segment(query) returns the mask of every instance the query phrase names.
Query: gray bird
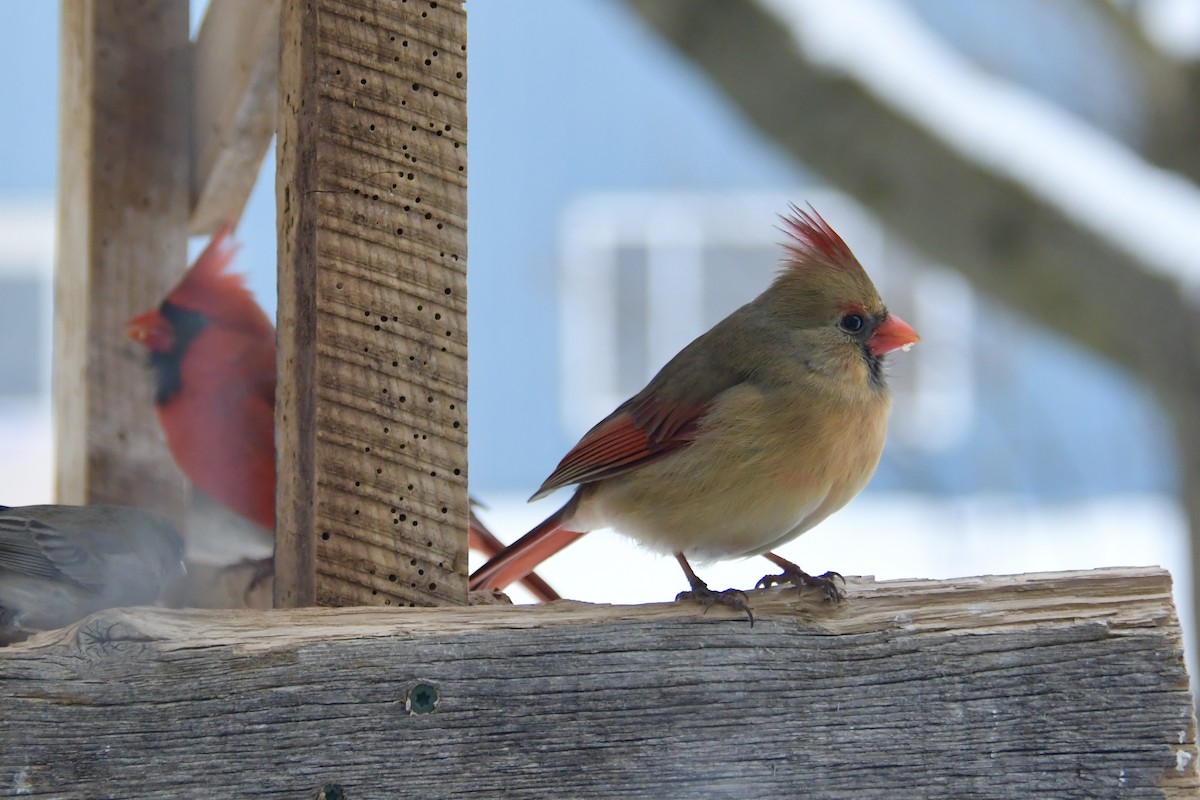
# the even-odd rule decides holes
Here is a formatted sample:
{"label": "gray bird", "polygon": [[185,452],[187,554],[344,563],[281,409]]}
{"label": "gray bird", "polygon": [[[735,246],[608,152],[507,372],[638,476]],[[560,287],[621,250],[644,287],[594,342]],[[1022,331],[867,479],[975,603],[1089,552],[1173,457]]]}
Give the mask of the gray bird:
{"label": "gray bird", "polygon": [[155,514],[132,507],[101,505],[82,506],[39,505],[18,507],[0,506],[0,643],[20,638],[22,632],[62,627],[104,608],[154,603],[167,581],[183,572],[183,540],[169,521]]}

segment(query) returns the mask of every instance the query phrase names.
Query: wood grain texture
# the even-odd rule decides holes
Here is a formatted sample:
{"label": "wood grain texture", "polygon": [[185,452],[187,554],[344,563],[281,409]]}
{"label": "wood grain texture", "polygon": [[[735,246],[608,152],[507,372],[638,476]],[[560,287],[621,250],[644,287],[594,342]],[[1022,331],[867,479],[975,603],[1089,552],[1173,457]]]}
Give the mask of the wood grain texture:
{"label": "wood grain texture", "polygon": [[123,335],[127,319],[157,304],[186,268],[188,55],[188,6],[179,0],[79,0],[64,5],[61,34],[60,154],[58,188],[58,248],[55,280],[54,393],[58,501],[69,503],[125,503],[159,510],[178,520],[183,513],[183,478],[170,459],[152,409],[153,380],[142,350]]}
{"label": "wood grain texture", "polygon": [[276,126],[279,55],[279,0],[211,0],[193,48],[192,78],[191,197],[192,209],[189,229],[193,235],[211,234],[226,220],[239,219],[257,178]]}
{"label": "wood grain texture", "polygon": [[752,629],[737,612],[672,604],[619,607],[560,602],[546,606],[419,609],[304,609],[270,612],[116,610],[0,651],[1,717],[0,784],[37,797],[313,797],[323,784],[340,783],[348,797],[562,797],[1049,798],[1184,798],[1197,793],[1196,731],[1168,575],[1159,569],[1132,569],[939,581],[849,581],[849,600],[836,608],[788,589],[752,593],[759,620]]}
{"label": "wood grain texture", "polygon": [[277,414],[278,487],[275,602],[280,608],[307,605],[425,605],[466,603],[467,466],[466,461],[466,27],[462,2],[358,0],[286,0],[282,7],[277,192],[279,223],[279,380]]}

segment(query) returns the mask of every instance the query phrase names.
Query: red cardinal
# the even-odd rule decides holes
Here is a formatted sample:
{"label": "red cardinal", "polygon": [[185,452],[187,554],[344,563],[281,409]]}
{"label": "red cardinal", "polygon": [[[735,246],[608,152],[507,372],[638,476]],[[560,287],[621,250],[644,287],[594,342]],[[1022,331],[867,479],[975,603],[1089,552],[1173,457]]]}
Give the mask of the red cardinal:
{"label": "red cardinal", "polygon": [[[274,326],[245,286],[243,276],[227,272],[237,246],[229,239],[233,226],[228,223],[220,228],[197,260],[158,308],[141,314],[128,323],[126,335],[150,349],[150,362],[156,377],[155,408],[169,448],[177,464],[195,486],[236,513],[271,532],[275,526],[274,402],[276,385],[276,347]],[[470,513],[469,546],[493,557],[504,546]],[[525,583],[540,600],[558,599],[558,595],[535,574]]]}
{"label": "red cardinal", "polygon": [[644,388],[589,431],[534,494],[535,500],[561,487],[578,484],[575,494],[563,507],[471,576],[471,589],[501,589],[589,531],[610,526],[655,550],[675,554],[692,588],[684,594],[707,604],[718,601],[750,612],[744,592],[713,592],[694,573],[687,558],[709,560],[764,555],[784,570],[782,575],[765,577],[760,586],[784,582],[820,585],[832,600],[841,597],[831,573],[815,578],[771,551],[819,523],[854,497],[872,477],[883,448],[890,402],[883,366],[885,354],[919,341],[913,329],[886,309],[871,281],[842,239],[814,211],[811,215],[794,207],[784,220],[789,240],[783,270],[768,289],[684,348]]}
{"label": "red cardinal", "polygon": [[244,277],[226,272],[237,247],[229,238],[233,226],[227,223],[217,232],[199,258],[159,306],[130,320],[126,334],[148,348],[156,380],[155,408],[169,448],[177,464],[195,486],[236,513],[272,532],[275,524],[274,401],[276,381],[276,351],[274,326],[244,285]]}

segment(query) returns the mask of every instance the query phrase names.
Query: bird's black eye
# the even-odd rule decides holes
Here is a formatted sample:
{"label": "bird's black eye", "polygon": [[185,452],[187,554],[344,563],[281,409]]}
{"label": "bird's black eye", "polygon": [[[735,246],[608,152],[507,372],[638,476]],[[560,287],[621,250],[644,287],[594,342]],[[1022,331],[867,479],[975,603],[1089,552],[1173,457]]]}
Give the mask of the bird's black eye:
{"label": "bird's black eye", "polygon": [[854,334],[860,332],[864,327],[865,323],[862,315],[854,313],[844,315],[839,321],[839,325],[844,331]]}

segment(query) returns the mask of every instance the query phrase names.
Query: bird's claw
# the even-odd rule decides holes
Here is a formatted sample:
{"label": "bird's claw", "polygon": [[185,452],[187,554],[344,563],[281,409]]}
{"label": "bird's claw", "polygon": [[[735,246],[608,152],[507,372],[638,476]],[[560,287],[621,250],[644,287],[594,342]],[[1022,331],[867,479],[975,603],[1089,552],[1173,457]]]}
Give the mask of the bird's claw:
{"label": "bird's claw", "polygon": [[[841,574],[833,571],[828,571],[819,576],[812,576],[798,568],[794,570],[789,569],[777,575],[766,575],[756,583],[756,589],[765,589],[788,584],[795,585],[799,590],[806,586],[813,586],[822,590],[825,601],[836,604],[841,602],[847,596],[844,590],[845,580]],[[839,580],[843,586],[838,586]]]}
{"label": "bird's claw", "polygon": [[252,567],[251,579],[243,591],[243,603],[249,607],[251,596],[256,589],[263,585],[266,581],[274,576],[274,556],[260,559],[245,558],[224,568],[223,572],[229,572],[248,567]]}
{"label": "bird's claw", "polygon": [[746,613],[752,628],[754,624],[754,615],[747,596],[744,592],[736,589],[729,589],[721,591],[714,591],[702,582],[698,582],[691,590],[680,592],[676,598],[676,602],[685,601],[693,601],[699,603],[706,610],[716,604],[724,605]]}

